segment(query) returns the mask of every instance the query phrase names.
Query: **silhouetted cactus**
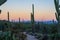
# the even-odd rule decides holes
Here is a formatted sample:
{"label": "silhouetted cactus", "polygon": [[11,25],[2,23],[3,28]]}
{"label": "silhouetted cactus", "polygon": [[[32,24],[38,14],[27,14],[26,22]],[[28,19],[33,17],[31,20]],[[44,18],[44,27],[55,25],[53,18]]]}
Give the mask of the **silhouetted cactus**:
{"label": "silhouetted cactus", "polygon": [[35,32],[35,28],[34,24],[35,26],[34,17],[34,4],[32,4],[32,9],[31,18],[32,30],[33,34]]}
{"label": "silhouetted cactus", "polygon": [[56,10],[59,15],[59,0],[54,0]]}
{"label": "silhouetted cactus", "polygon": [[19,19],[19,24],[20,22],[20,17]]}
{"label": "silhouetted cactus", "polygon": [[56,13],[55,13],[57,21],[59,21],[60,12],[59,8],[60,4],[59,6],[59,0],[54,0],[56,11]]}
{"label": "silhouetted cactus", "polygon": [[58,14],[56,13],[55,12],[56,19],[59,20]]}
{"label": "silhouetted cactus", "polygon": [[32,4],[32,11],[31,16],[31,20],[34,24],[34,4]]}
{"label": "silhouetted cactus", "polygon": [[8,17],[8,22],[10,20],[9,17],[9,12],[7,13]]}
{"label": "silhouetted cactus", "polygon": [[32,32],[36,31],[35,30],[34,23],[34,16],[31,12],[31,20]]}
{"label": "silhouetted cactus", "polygon": [[34,16],[31,12],[31,23],[34,23]]}
{"label": "silhouetted cactus", "polygon": [[20,23],[20,19],[19,17],[19,22],[17,26],[19,31],[20,31],[21,28],[22,30],[21,21]]}
{"label": "silhouetted cactus", "polygon": [[7,1],[8,0],[0,0],[0,6]]}
{"label": "silhouetted cactus", "polygon": [[1,15],[1,11],[0,9],[0,13]]}

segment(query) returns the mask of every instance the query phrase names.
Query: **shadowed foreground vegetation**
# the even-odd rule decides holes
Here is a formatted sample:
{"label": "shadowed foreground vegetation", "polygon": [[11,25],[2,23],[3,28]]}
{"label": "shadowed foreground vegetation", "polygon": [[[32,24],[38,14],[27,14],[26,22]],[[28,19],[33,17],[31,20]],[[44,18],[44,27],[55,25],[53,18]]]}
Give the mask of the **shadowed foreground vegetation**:
{"label": "shadowed foreground vegetation", "polygon": [[[59,30],[60,30],[59,28],[60,25],[57,23],[53,21],[52,21],[52,23],[47,22],[47,23],[44,23],[44,22],[35,22],[35,32],[34,33],[32,32],[32,26],[31,26],[31,22],[9,22],[4,20],[2,21],[0,20],[0,38],[1,40],[25,40],[26,39],[27,35],[24,34],[23,32],[26,32],[26,34],[32,35],[35,36],[36,38],[40,40],[46,39],[46,40],[60,40],[60,31]],[[2,34],[2,33],[4,33]],[[3,35],[3,36],[2,35]],[[45,38],[46,37],[46,38]]]}

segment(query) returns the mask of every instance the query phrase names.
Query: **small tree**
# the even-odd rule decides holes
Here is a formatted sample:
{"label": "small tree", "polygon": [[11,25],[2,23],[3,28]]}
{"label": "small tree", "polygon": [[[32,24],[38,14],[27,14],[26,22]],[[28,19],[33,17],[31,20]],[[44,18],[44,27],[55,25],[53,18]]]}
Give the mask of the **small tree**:
{"label": "small tree", "polygon": [[43,36],[42,40],[48,40],[48,37],[47,32],[48,34],[46,27],[44,25],[43,30]]}
{"label": "small tree", "polygon": [[51,30],[51,34],[53,34],[52,39],[53,40],[55,40],[57,35],[58,30],[57,32],[57,26],[52,26]]}

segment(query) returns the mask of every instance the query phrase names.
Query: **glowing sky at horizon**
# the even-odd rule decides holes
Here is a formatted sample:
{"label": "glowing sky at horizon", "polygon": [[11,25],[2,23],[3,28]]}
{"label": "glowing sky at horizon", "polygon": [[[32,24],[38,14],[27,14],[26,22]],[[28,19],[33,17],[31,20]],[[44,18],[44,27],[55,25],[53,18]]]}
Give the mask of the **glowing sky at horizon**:
{"label": "glowing sky at horizon", "polygon": [[54,1],[52,0],[8,0],[7,2],[0,7],[1,10],[2,8],[2,14],[0,14],[0,19],[3,20],[7,20],[7,13],[9,10],[10,16],[10,20],[18,20],[19,16],[21,20],[30,20],[31,16],[30,18],[30,14],[32,11],[32,4],[34,4],[35,12],[35,20],[39,21],[42,20],[42,21],[45,20],[54,20],[52,19],[56,20],[55,16],[55,12]]}

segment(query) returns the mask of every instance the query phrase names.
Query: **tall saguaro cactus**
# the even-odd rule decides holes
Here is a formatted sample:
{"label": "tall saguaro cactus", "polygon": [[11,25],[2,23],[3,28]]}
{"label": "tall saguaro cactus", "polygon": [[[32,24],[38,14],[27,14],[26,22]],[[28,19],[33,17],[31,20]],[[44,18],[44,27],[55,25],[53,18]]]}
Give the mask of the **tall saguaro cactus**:
{"label": "tall saguaro cactus", "polygon": [[19,16],[19,30],[21,27],[21,25],[20,21],[21,21]]}
{"label": "tall saguaro cactus", "polygon": [[20,17],[19,19],[19,24],[20,22]]}
{"label": "tall saguaro cactus", "polygon": [[33,34],[35,32],[35,28],[34,24],[35,26],[34,17],[34,4],[32,4],[32,9],[31,18],[32,30]]}
{"label": "tall saguaro cactus", "polygon": [[32,4],[32,11],[31,16],[31,20],[34,24],[34,4]]}
{"label": "tall saguaro cactus", "polygon": [[31,22],[34,23],[34,16],[31,12]]}
{"label": "tall saguaro cactus", "polygon": [[9,17],[9,12],[7,13],[8,15],[8,22],[10,20]]}
{"label": "tall saguaro cactus", "polygon": [[34,21],[34,16],[31,12],[31,20],[32,32],[34,33],[35,32]]}
{"label": "tall saguaro cactus", "polygon": [[54,0],[56,11],[56,13],[55,13],[57,21],[59,21],[60,12],[59,7],[60,9],[59,0]]}

